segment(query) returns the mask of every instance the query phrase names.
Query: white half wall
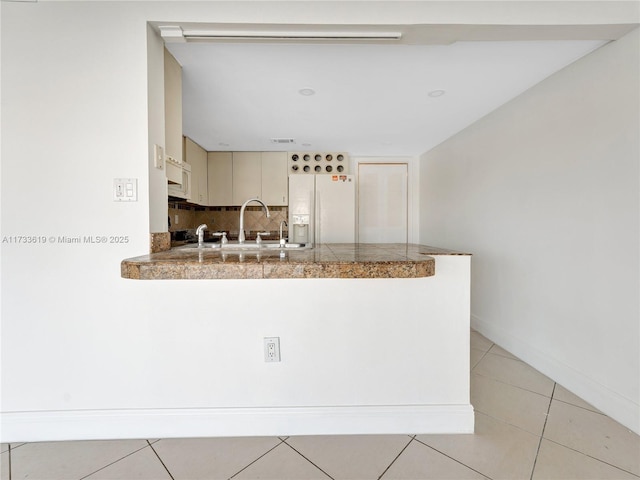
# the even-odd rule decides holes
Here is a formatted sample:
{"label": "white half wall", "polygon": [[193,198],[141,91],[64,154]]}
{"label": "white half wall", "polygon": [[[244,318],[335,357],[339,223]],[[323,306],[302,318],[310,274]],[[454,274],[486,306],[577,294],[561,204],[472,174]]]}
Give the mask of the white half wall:
{"label": "white half wall", "polygon": [[[473,433],[474,418],[469,389],[469,331],[470,257],[466,255],[439,255],[435,257],[437,276],[413,279],[177,280],[173,281],[122,280],[122,290],[130,291],[130,311],[101,318],[98,311],[84,319],[79,311],[69,308],[71,318],[46,317],[46,308],[61,308],[50,299],[25,306],[23,321],[7,330],[14,339],[31,334],[28,345],[3,345],[9,361],[3,361],[3,410],[0,420],[0,440],[7,442],[85,439],[312,434]],[[280,337],[281,363],[264,362],[263,337]],[[60,300],[72,303],[69,294]]]}
{"label": "white half wall", "polygon": [[479,331],[631,429],[640,433],[640,276],[639,195],[639,36],[637,30],[573,63],[421,157],[421,187],[420,242],[465,250],[474,254],[472,266],[472,325]]}

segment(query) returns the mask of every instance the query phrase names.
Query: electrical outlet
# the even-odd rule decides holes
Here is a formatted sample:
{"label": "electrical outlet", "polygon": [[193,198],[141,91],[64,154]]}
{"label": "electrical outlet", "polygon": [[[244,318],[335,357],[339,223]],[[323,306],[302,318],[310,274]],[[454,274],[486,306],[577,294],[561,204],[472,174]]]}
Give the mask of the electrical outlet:
{"label": "electrical outlet", "polygon": [[265,362],[280,362],[280,341],[279,337],[264,337],[264,356]]}

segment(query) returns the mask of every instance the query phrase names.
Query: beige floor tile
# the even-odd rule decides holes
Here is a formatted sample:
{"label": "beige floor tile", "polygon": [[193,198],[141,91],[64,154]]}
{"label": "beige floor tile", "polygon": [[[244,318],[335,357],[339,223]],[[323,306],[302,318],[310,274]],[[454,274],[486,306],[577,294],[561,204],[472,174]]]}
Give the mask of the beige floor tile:
{"label": "beige floor tile", "polygon": [[142,448],[149,447],[145,440],[115,440],[111,441],[46,442],[38,443],[30,443],[11,450],[11,469],[12,479],[49,480],[63,480],[78,479],[90,474]]}
{"label": "beige floor tile", "polygon": [[612,466],[560,445],[544,439],[541,444],[534,471],[533,480],[614,480],[637,479],[638,477]]}
{"label": "beige floor tile", "polygon": [[489,352],[493,354],[498,355],[517,360],[521,360],[520,359],[506,350],[499,346],[495,344],[494,344],[489,351]]}
{"label": "beige floor tile", "polygon": [[284,442],[274,449],[234,477],[234,480],[261,479],[286,480],[314,480],[318,479],[325,480],[331,478],[295,451]]}
{"label": "beige floor tile", "polygon": [[134,453],[103,469],[87,477],[86,480],[171,480],[171,477],[151,448],[147,447]]}
{"label": "beige floor tile", "polygon": [[286,442],[336,480],[343,479],[378,478],[412,439],[406,435],[355,435],[329,436],[312,436],[290,437]]}
{"label": "beige floor tile", "polygon": [[495,480],[529,480],[532,470],[539,442],[539,437],[478,412],[476,412],[475,435],[420,435],[415,438],[434,448],[438,451]]}
{"label": "beige floor tile", "polygon": [[486,352],[492,347],[493,343],[488,339],[476,331],[472,330],[470,334],[470,339],[471,339],[470,343],[471,347]]}
{"label": "beige floor tile", "polygon": [[583,400],[579,397],[557,383],[554,393],[553,398],[560,401],[576,406],[590,410],[597,413],[601,413],[600,411],[588,403]]}
{"label": "beige floor tile", "polygon": [[527,431],[541,437],[550,401],[548,397],[482,376],[471,373],[471,402],[476,412],[480,412]]}
{"label": "beige floor tile", "polygon": [[637,475],[640,475],[640,437],[615,421],[604,415],[558,401],[553,399],[544,434],[546,438]]}
{"label": "beige floor tile", "polygon": [[450,458],[417,441],[413,441],[402,453],[400,456],[385,473],[381,479],[385,480],[471,480],[486,479],[486,477]]}
{"label": "beige floor tile", "polygon": [[538,393],[551,398],[555,382],[522,361],[494,354],[489,351],[473,369],[473,373],[495,379],[505,383]]}
{"label": "beige floor tile", "polygon": [[9,480],[9,454],[8,450],[1,453],[0,454],[0,480]]}
{"label": "beige floor tile", "polygon": [[177,480],[206,480],[230,477],[282,442],[276,437],[239,437],[237,438],[211,438],[169,439],[161,440],[153,444],[153,447],[173,477]]}
{"label": "beige floor tile", "polygon": [[473,369],[487,352],[486,351],[474,348],[470,348],[470,368]]}

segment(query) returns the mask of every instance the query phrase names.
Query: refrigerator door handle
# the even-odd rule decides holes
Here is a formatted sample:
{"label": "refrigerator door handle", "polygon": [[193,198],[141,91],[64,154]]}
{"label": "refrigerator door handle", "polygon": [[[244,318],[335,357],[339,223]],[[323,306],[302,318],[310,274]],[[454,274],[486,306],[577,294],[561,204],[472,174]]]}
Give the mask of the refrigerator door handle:
{"label": "refrigerator door handle", "polygon": [[316,192],[315,211],[314,227],[315,235],[314,233],[315,239],[315,244],[321,244],[321,225],[322,223],[320,217],[321,211],[320,213],[321,207],[321,190],[318,188]]}

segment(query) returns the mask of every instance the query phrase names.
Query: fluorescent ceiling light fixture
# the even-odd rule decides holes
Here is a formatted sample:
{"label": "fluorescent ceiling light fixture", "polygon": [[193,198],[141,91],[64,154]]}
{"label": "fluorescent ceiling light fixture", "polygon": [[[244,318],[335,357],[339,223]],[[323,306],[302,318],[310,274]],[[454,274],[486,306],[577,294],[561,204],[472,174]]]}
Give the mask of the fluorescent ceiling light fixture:
{"label": "fluorescent ceiling light fixture", "polygon": [[204,29],[184,30],[181,26],[171,25],[167,26],[159,26],[160,32],[163,39],[168,42],[180,42],[204,40],[225,40],[229,39],[250,40],[335,40],[399,40],[403,37],[401,32],[383,31],[360,31],[356,30],[334,31],[299,31],[277,30],[208,30]]}
{"label": "fluorescent ceiling light fixture", "polygon": [[186,41],[184,37],[182,28],[179,26],[159,26],[161,37],[167,42],[184,42]]}

